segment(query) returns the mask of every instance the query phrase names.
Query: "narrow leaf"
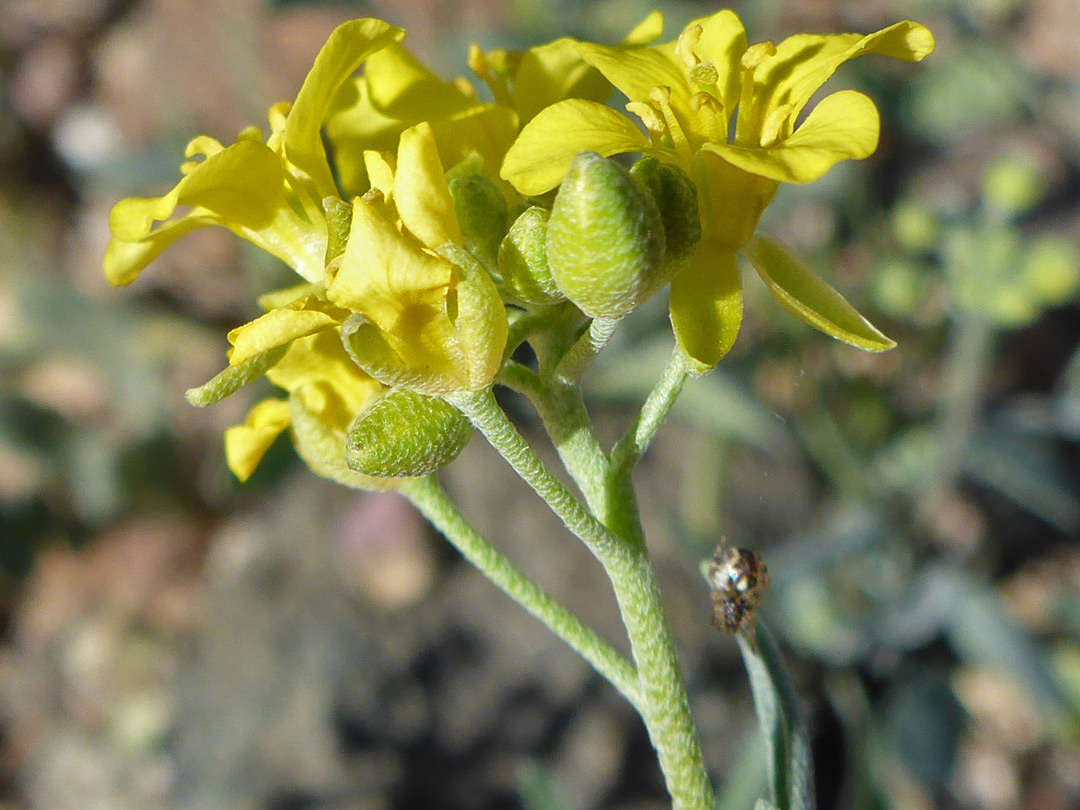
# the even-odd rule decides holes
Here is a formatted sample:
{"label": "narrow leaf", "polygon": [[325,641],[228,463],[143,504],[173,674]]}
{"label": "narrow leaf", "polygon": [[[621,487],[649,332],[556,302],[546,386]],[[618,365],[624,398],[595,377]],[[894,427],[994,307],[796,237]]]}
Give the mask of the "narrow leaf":
{"label": "narrow leaf", "polygon": [[745,633],[739,633],[737,639],[749,677],[756,712],[766,744],[773,806],[778,810],[814,810],[815,804],[809,738],[798,707],[795,692],[784,668],[776,643],[762,622],[758,621],[756,628],[756,644],[748,639]]}

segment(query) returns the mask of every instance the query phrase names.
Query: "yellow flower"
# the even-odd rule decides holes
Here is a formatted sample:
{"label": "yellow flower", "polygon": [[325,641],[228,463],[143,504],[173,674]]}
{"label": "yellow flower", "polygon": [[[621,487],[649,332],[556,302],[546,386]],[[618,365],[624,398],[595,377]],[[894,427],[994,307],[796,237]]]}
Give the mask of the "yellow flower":
{"label": "yellow flower", "polygon": [[811,97],[843,62],[869,52],[917,62],[933,50],[933,37],[925,27],[906,21],[869,35],[795,35],[777,45],[762,43],[748,47],[742,24],[733,12],[723,11],[690,24],[676,41],[657,46],[633,42],[614,47],[578,42],[576,51],[631,100],[626,108],[640,118],[649,134],[644,136],[633,121],[600,103],[577,99],[564,100],[542,110],[523,130],[504,161],[501,175],[525,195],[541,194],[560,183],[576,153],[589,149],[606,156],[633,151],[676,164],[692,177],[698,188],[703,235],[697,251],[671,285],[671,316],[678,344],[699,371],[713,366],[732,346],[741,321],[742,297],[735,252],[743,251],[783,306],[812,325],[840,339],[869,350],[883,350],[895,345],[854,311],[841,296],[778,245],[753,236],[759,218],[781,182],[811,183],[840,160],[865,158],[877,148],[879,117],[872,100],[855,91],[840,91],[824,98],[795,126]]}
{"label": "yellow flower", "polygon": [[[277,104],[270,111],[271,134],[265,145],[257,128],[248,128],[229,147],[203,135],[188,144],[187,158],[202,154],[205,159],[183,165],[184,178],[167,194],[154,198],[128,198],[118,203],[109,215],[112,237],[105,254],[104,269],[111,284],[127,284],[134,280],[143,268],[175,240],[197,228],[212,224],[223,226],[284,261],[308,282],[322,283],[329,235],[321,201],[338,193],[321,139],[321,128],[338,89],[368,57],[404,37],[404,31],[372,18],[339,25],[321,50],[293,105]],[[178,205],[191,209],[173,219]]]}
{"label": "yellow flower", "polygon": [[345,351],[337,328],[292,341],[284,355],[265,375],[273,382],[290,393],[287,400],[271,398],[261,401],[250,410],[244,424],[230,428],[225,435],[226,460],[231,470],[242,482],[250,476],[266,451],[281,432],[290,428],[294,447],[310,468],[318,474],[355,488],[384,489],[397,485],[394,481],[360,474],[348,468],[345,458],[347,432],[356,414],[378,397],[383,387],[356,366]]}
{"label": "yellow flower", "polygon": [[460,228],[430,125],[424,122],[401,133],[396,161],[377,151],[364,153],[373,189],[354,201],[351,232],[343,254],[327,269],[327,298],[333,304],[356,313],[343,326],[346,342],[358,364],[382,383],[434,395],[489,387],[501,366],[507,335],[507,318],[496,287],[488,274],[463,247]]}
{"label": "yellow flower", "polygon": [[[306,283],[263,296],[264,315],[229,332],[229,366],[208,383],[187,393],[195,405],[213,404],[262,374],[290,395],[257,403],[243,423],[226,432],[226,457],[236,476],[246,480],[277,436],[288,428],[299,453],[315,472],[358,488],[385,487],[393,483],[357,473],[346,466],[345,439],[353,420],[391,384],[437,394],[489,386],[501,365],[507,330],[506,315],[492,280],[465,250],[431,125],[405,127],[398,119],[384,134],[398,155],[367,150],[356,155],[342,142],[333,144],[333,171],[322,138],[329,119],[342,113],[342,99],[359,86],[352,76],[367,59],[376,62],[362,84],[370,101],[389,104],[382,118],[434,112],[463,129],[453,148],[465,153],[470,134],[506,132],[491,165],[497,166],[516,129],[515,114],[449,91],[396,45],[404,31],[370,18],[343,24],[330,35],[292,105],[281,103],[270,109],[271,134],[265,143],[256,128],[247,129],[228,147],[206,136],[193,139],[186,154],[205,158],[185,164],[181,181],[163,197],[122,200],[109,217],[113,234],[103,263],[112,283],[128,284],[168,245],[196,227],[222,225],[286,262]],[[350,203],[339,191],[336,178],[348,173],[357,156],[376,188]],[[463,122],[488,116],[472,130]]]}

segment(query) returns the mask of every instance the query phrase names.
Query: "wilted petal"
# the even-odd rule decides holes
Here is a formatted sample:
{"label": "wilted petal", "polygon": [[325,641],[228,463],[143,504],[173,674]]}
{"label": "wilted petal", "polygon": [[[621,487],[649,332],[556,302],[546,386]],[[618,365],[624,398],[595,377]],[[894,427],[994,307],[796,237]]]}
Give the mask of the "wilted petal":
{"label": "wilted petal", "polygon": [[424,122],[403,132],[400,139],[396,171],[394,175],[394,200],[404,227],[427,247],[433,250],[448,242],[461,243],[461,233],[453,200],[448,190],[443,167],[440,160],[430,124]]}
{"label": "wilted petal", "polygon": [[445,260],[424,250],[415,239],[406,238],[371,204],[358,198],[354,203],[351,233],[339,266],[331,268],[327,289],[328,298],[335,304],[362,313],[382,330],[393,330],[407,308],[421,306],[436,310],[445,308],[446,291],[452,281],[453,269]]}
{"label": "wilted petal", "polygon": [[270,349],[285,345],[297,339],[339,326],[350,315],[349,311],[335,306],[323,298],[309,294],[282,307],[273,310],[260,317],[229,332],[228,339],[233,346],[229,361],[234,366]]}

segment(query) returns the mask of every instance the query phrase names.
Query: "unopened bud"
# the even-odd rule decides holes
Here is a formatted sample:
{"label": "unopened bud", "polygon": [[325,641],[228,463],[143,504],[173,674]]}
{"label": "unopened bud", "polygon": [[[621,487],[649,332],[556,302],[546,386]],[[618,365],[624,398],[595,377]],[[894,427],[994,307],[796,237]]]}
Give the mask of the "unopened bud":
{"label": "unopened bud", "polygon": [[472,426],[461,412],[441,399],[402,389],[390,389],[377,398],[357,416],[349,430],[346,442],[346,463],[352,470],[376,477],[414,477],[428,474],[451,462],[461,451],[469,440]]}
{"label": "unopened bud", "polygon": [[546,240],[549,212],[541,207],[534,206],[525,210],[514,222],[501,244],[498,255],[498,266],[505,288],[513,295],[528,303],[542,305],[553,304],[565,299],[553,279],[547,258]]}
{"label": "unopened bud", "polygon": [[552,275],[560,290],[589,317],[612,319],[622,317],[636,308],[665,283],[661,271],[665,250],[665,237],[662,219],[651,193],[622,166],[593,152],[581,152],[574,160],[557,194],[548,224],[547,255]]}
{"label": "unopened bud", "polygon": [[635,163],[630,172],[631,176],[649,190],[660,213],[666,238],[664,261],[664,282],[669,281],[681,268],[683,262],[693,254],[701,237],[701,229],[696,188],[688,175],[675,165],[663,163],[652,157],[645,157]]}
{"label": "unopened bud", "polygon": [[465,248],[488,269],[495,268],[500,243],[506,231],[508,213],[506,200],[497,186],[491,181],[480,175],[475,174],[464,178],[450,180],[448,187],[454,202]]}

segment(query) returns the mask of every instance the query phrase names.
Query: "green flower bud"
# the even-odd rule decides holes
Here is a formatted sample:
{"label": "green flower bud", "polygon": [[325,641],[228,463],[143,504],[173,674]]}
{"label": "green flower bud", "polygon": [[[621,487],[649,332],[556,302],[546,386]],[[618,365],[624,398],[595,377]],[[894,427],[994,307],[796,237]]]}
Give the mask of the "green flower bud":
{"label": "green flower bud", "polygon": [[345,454],[346,463],[352,470],[376,477],[412,477],[426,475],[451,462],[462,450],[471,436],[472,426],[461,412],[441,399],[402,389],[389,389],[378,397],[356,417],[348,432]]}
{"label": "green flower bud", "polygon": [[506,232],[508,213],[507,202],[499,189],[491,180],[476,174],[467,177],[449,180],[448,188],[454,201],[465,248],[489,270],[495,269],[500,242]]}
{"label": "green flower bud", "polygon": [[634,310],[665,282],[662,270],[665,248],[664,225],[652,194],[620,165],[593,152],[582,152],[576,156],[557,194],[548,224],[547,255],[552,275],[559,289],[586,314],[592,317],[616,319]]}
{"label": "green flower bud", "polygon": [[528,303],[543,305],[553,304],[565,299],[553,279],[547,258],[546,240],[549,211],[535,206],[527,209],[518,217],[503,240],[498,253],[498,266],[505,288],[516,297]]}
{"label": "green flower bud", "polygon": [[664,163],[652,157],[645,157],[635,163],[630,170],[631,176],[649,190],[661,215],[665,234],[664,281],[669,281],[681,268],[683,262],[693,254],[701,237],[701,227],[699,218],[697,190],[689,176],[675,165]]}

